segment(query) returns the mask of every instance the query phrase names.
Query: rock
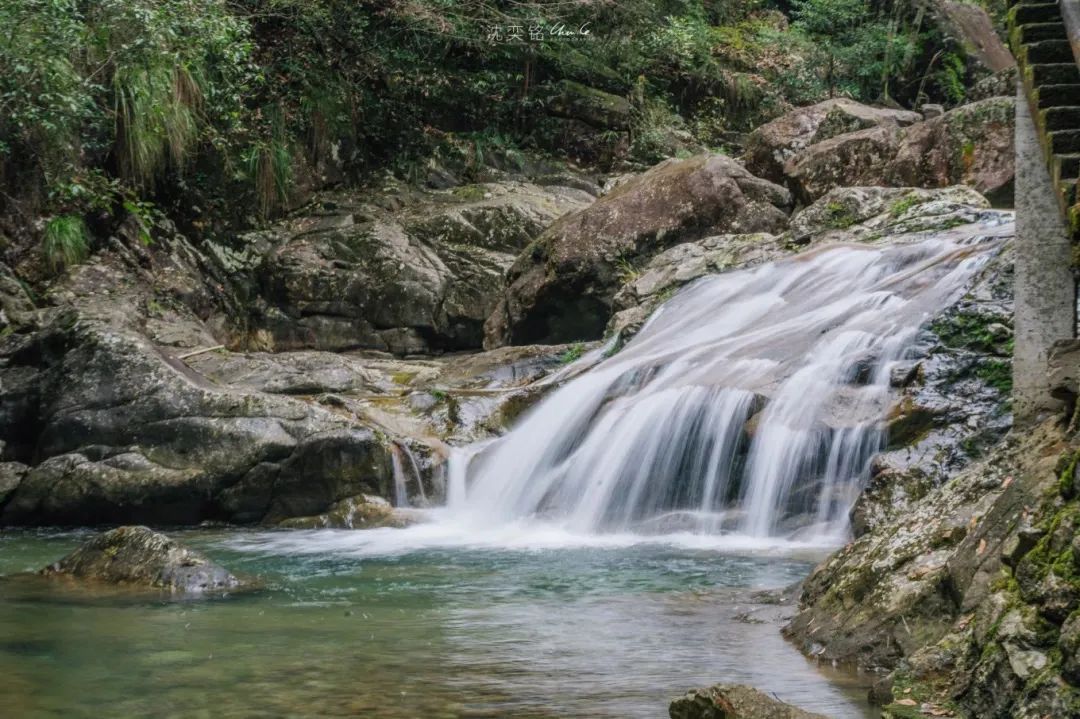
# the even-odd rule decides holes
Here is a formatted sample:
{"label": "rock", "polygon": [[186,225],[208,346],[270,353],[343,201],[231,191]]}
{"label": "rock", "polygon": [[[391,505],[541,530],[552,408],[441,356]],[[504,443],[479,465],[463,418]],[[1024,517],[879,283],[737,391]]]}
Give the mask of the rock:
{"label": "rock", "polygon": [[692,691],[670,703],[669,712],[670,719],[825,719],[824,715],[808,712],[773,698],[753,688],[740,685],[717,685]]}
{"label": "rock", "polygon": [[253,274],[269,305],[261,322],[270,335],[274,350],[302,349],[337,350],[365,348],[408,354],[480,347],[483,323],[496,306],[506,270],[521,250],[559,216],[587,205],[594,198],[581,190],[557,185],[506,182],[464,186],[445,193],[424,193],[407,199],[405,206],[387,211],[361,202],[355,194],[333,195],[333,214],[313,214],[284,222],[274,230],[277,238]]}
{"label": "rock", "polygon": [[931,7],[939,26],[962,48],[967,60],[976,62],[986,73],[995,73],[1015,68],[1015,60],[996,30],[992,19],[983,7],[975,4],[953,0],[947,0]]}
{"label": "rock", "polygon": [[27,465],[17,462],[0,462],[0,506],[1,508],[9,496],[13,494],[18,487],[28,471]]}
{"label": "rock", "polygon": [[545,108],[548,113],[555,116],[583,122],[597,129],[629,130],[633,109],[631,104],[626,98],[615,95],[568,80],[562,80],[557,85]]}
{"label": "rock", "polygon": [[986,76],[977,81],[968,91],[966,98],[968,102],[976,102],[995,97],[1015,97],[1015,91],[1018,73],[1017,68],[1013,66]]}
{"label": "rock", "polygon": [[[803,203],[810,204],[836,187],[888,185],[888,166],[900,147],[902,133],[897,126],[878,126],[867,129],[840,135],[812,145],[792,157],[785,166],[784,172],[795,195]],[[905,183],[913,186],[919,183]]]}
{"label": "rock", "polygon": [[730,158],[719,155],[704,155],[686,160],[669,160],[614,188],[588,208],[559,219],[519,256],[509,271],[505,295],[485,324],[485,347],[490,349],[506,344],[551,343],[600,337],[608,320],[620,278],[668,246],[717,233],[775,232],[786,226],[789,195],[785,189],[755,177]]}
{"label": "rock", "polygon": [[361,495],[342,500],[336,503],[324,514],[308,517],[295,517],[281,521],[278,526],[286,528],[303,529],[331,528],[344,529],[400,528],[407,527],[422,521],[422,516],[414,510],[394,508],[386,499],[373,495]]}
{"label": "rock", "polygon": [[1052,396],[1065,402],[1068,415],[1072,415],[1075,410],[1077,398],[1080,394],[1080,340],[1069,339],[1056,341],[1049,352],[1047,379],[1051,390]]}
{"label": "rock", "polygon": [[997,97],[961,106],[946,113],[941,117],[913,126],[905,131],[902,141],[885,174],[886,184],[895,186],[940,187],[962,184],[972,187],[996,203],[1004,203],[1007,207],[1012,194],[1015,155],[1014,144],[1015,99],[1011,97]]}
{"label": "rock", "polygon": [[1062,673],[1067,680],[1075,685],[1080,685],[1080,611],[1071,615],[1064,623],[1061,628],[1058,645],[1061,651]]}
{"label": "rock", "polygon": [[77,580],[167,590],[171,592],[193,594],[242,588],[242,582],[228,571],[203,555],[143,526],[124,526],[98,535],[55,563],[40,571],[42,575],[70,577]]}
{"label": "rock", "polygon": [[785,179],[784,168],[788,160],[809,146],[838,135],[882,125],[906,126],[919,121],[922,117],[916,112],[870,107],[845,98],[837,98],[794,110],[758,128],[747,137],[744,157],[747,169],[753,174],[777,183],[783,183]]}
{"label": "rock", "polygon": [[921,107],[922,115],[925,120],[930,120],[945,115],[945,110],[943,106],[939,104],[926,104]]}
{"label": "rock", "polygon": [[877,186],[934,188],[966,184],[997,202],[1008,203],[1012,193],[1014,150],[1014,97],[995,97],[956,108],[940,116],[900,129],[894,125],[884,125],[844,134],[810,145],[789,158],[784,170],[789,184],[799,200],[808,205],[836,187]]}
{"label": "rock", "polygon": [[887,236],[894,239],[907,233],[944,230],[956,225],[978,221],[990,207],[988,201],[977,192],[967,187],[958,186],[938,189],[875,187],[845,187],[832,189],[822,197],[793,216],[789,231],[794,241],[802,245],[827,241],[870,241]]}
{"label": "rock", "polygon": [[723,272],[729,269],[749,267],[782,256],[787,251],[779,237],[770,234],[760,233],[741,235],[716,235],[692,242],[681,243],[655,256],[637,273],[628,279],[616,294],[612,304],[615,311],[606,330],[605,335],[619,334],[623,341],[629,339],[660,304],[681,287],[704,275]]}

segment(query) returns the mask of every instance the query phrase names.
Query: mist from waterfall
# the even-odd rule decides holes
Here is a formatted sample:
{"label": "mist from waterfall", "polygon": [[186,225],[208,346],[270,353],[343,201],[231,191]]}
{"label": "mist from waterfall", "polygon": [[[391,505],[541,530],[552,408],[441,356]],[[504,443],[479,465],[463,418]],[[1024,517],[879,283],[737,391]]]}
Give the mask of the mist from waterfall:
{"label": "mist from waterfall", "polygon": [[624,348],[554,391],[499,440],[456,450],[450,460],[447,517],[478,528],[531,520],[575,534],[666,533],[738,534],[753,538],[781,537],[836,541],[845,535],[849,510],[868,475],[871,458],[884,447],[886,416],[894,398],[889,379],[895,365],[911,358],[919,329],[940,309],[954,303],[1001,243],[960,233],[895,246],[831,245],[757,267],[701,279],[666,302]]}

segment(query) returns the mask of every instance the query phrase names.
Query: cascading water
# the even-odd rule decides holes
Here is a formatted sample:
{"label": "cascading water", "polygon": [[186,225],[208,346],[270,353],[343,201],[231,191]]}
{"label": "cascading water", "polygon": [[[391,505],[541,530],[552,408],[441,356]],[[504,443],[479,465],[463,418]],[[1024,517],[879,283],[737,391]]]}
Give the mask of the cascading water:
{"label": "cascading water", "polygon": [[911,354],[918,330],[935,312],[953,303],[1000,243],[968,231],[896,246],[845,245],[824,247],[766,265],[699,280],[663,305],[625,348],[551,394],[505,436],[485,446],[456,450],[449,470],[448,515],[477,527],[537,518],[576,533],[643,531],[735,532],[753,537],[790,536],[835,540],[846,531],[846,515],[885,439],[883,426],[890,399],[890,369]]}

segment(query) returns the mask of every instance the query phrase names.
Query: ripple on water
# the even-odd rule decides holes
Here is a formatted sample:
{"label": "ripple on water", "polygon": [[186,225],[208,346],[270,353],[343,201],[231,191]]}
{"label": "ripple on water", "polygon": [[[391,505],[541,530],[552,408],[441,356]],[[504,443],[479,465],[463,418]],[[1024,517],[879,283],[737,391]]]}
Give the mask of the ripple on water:
{"label": "ripple on water", "polygon": [[[735,538],[725,547],[715,538],[576,538],[543,528],[531,542],[526,532],[455,540],[445,526],[368,532],[183,531],[176,534],[234,570],[260,575],[268,587],[258,594],[198,603],[35,601],[0,586],[0,681],[6,709],[21,717],[98,717],[106,706],[110,715],[170,717],[338,716],[407,717],[663,717],[670,698],[695,685],[724,681],[751,683],[794,703],[840,718],[867,716],[857,690],[832,681],[782,640],[775,625],[782,608],[749,604],[745,587],[782,587],[804,576],[823,550],[809,546],[754,546]],[[0,536],[0,573],[26,571],[59,557],[83,539],[82,534],[10,533]]]}

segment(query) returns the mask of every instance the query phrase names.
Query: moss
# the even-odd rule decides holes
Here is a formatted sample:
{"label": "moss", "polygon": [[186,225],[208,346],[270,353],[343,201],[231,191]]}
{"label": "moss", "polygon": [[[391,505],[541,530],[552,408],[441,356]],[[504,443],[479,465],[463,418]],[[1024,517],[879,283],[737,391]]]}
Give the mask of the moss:
{"label": "moss", "polygon": [[400,385],[409,385],[418,373],[405,371],[401,371],[393,374],[391,378],[394,383]]}
{"label": "moss", "polygon": [[992,352],[1003,356],[1007,354],[1008,341],[999,338],[989,331],[988,326],[1000,322],[998,318],[969,313],[961,312],[934,321],[930,328],[946,347],[984,352]]}
{"label": "moss", "polygon": [[839,202],[830,202],[825,207],[826,215],[825,219],[827,226],[833,229],[845,229],[856,223],[857,219],[853,214],[846,206]]}
{"label": "moss", "polygon": [[904,196],[895,202],[890,208],[890,215],[894,218],[898,218],[908,210],[920,203],[919,197],[913,193]]}
{"label": "moss", "polygon": [[459,187],[453,189],[452,194],[458,198],[467,201],[478,201],[484,198],[485,191],[482,186],[473,184]]}
{"label": "moss", "polygon": [[1075,493],[1075,472],[1078,461],[1080,461],[1080,450],[1070,454],[1063,455],[1059,462],[1058,471],[1059,480],[1058,485],[1058,489],[1061,496],[1067,499],[1071,499]]}
{"label": "moss", "polygon": [[1010,361],[1005,360],[991,359],[980,364],[975,370],[975,375],[981,379],[987,384],[1003,394],[1009,394],[1012,390],[1012,366]]}
{"label": "moss", "polygon": [[584,343],[576,343],[572,345],[559,356],[559,361],[563,364],[568,364],[573,362],[580,358],[584,354],[585,348]]}

